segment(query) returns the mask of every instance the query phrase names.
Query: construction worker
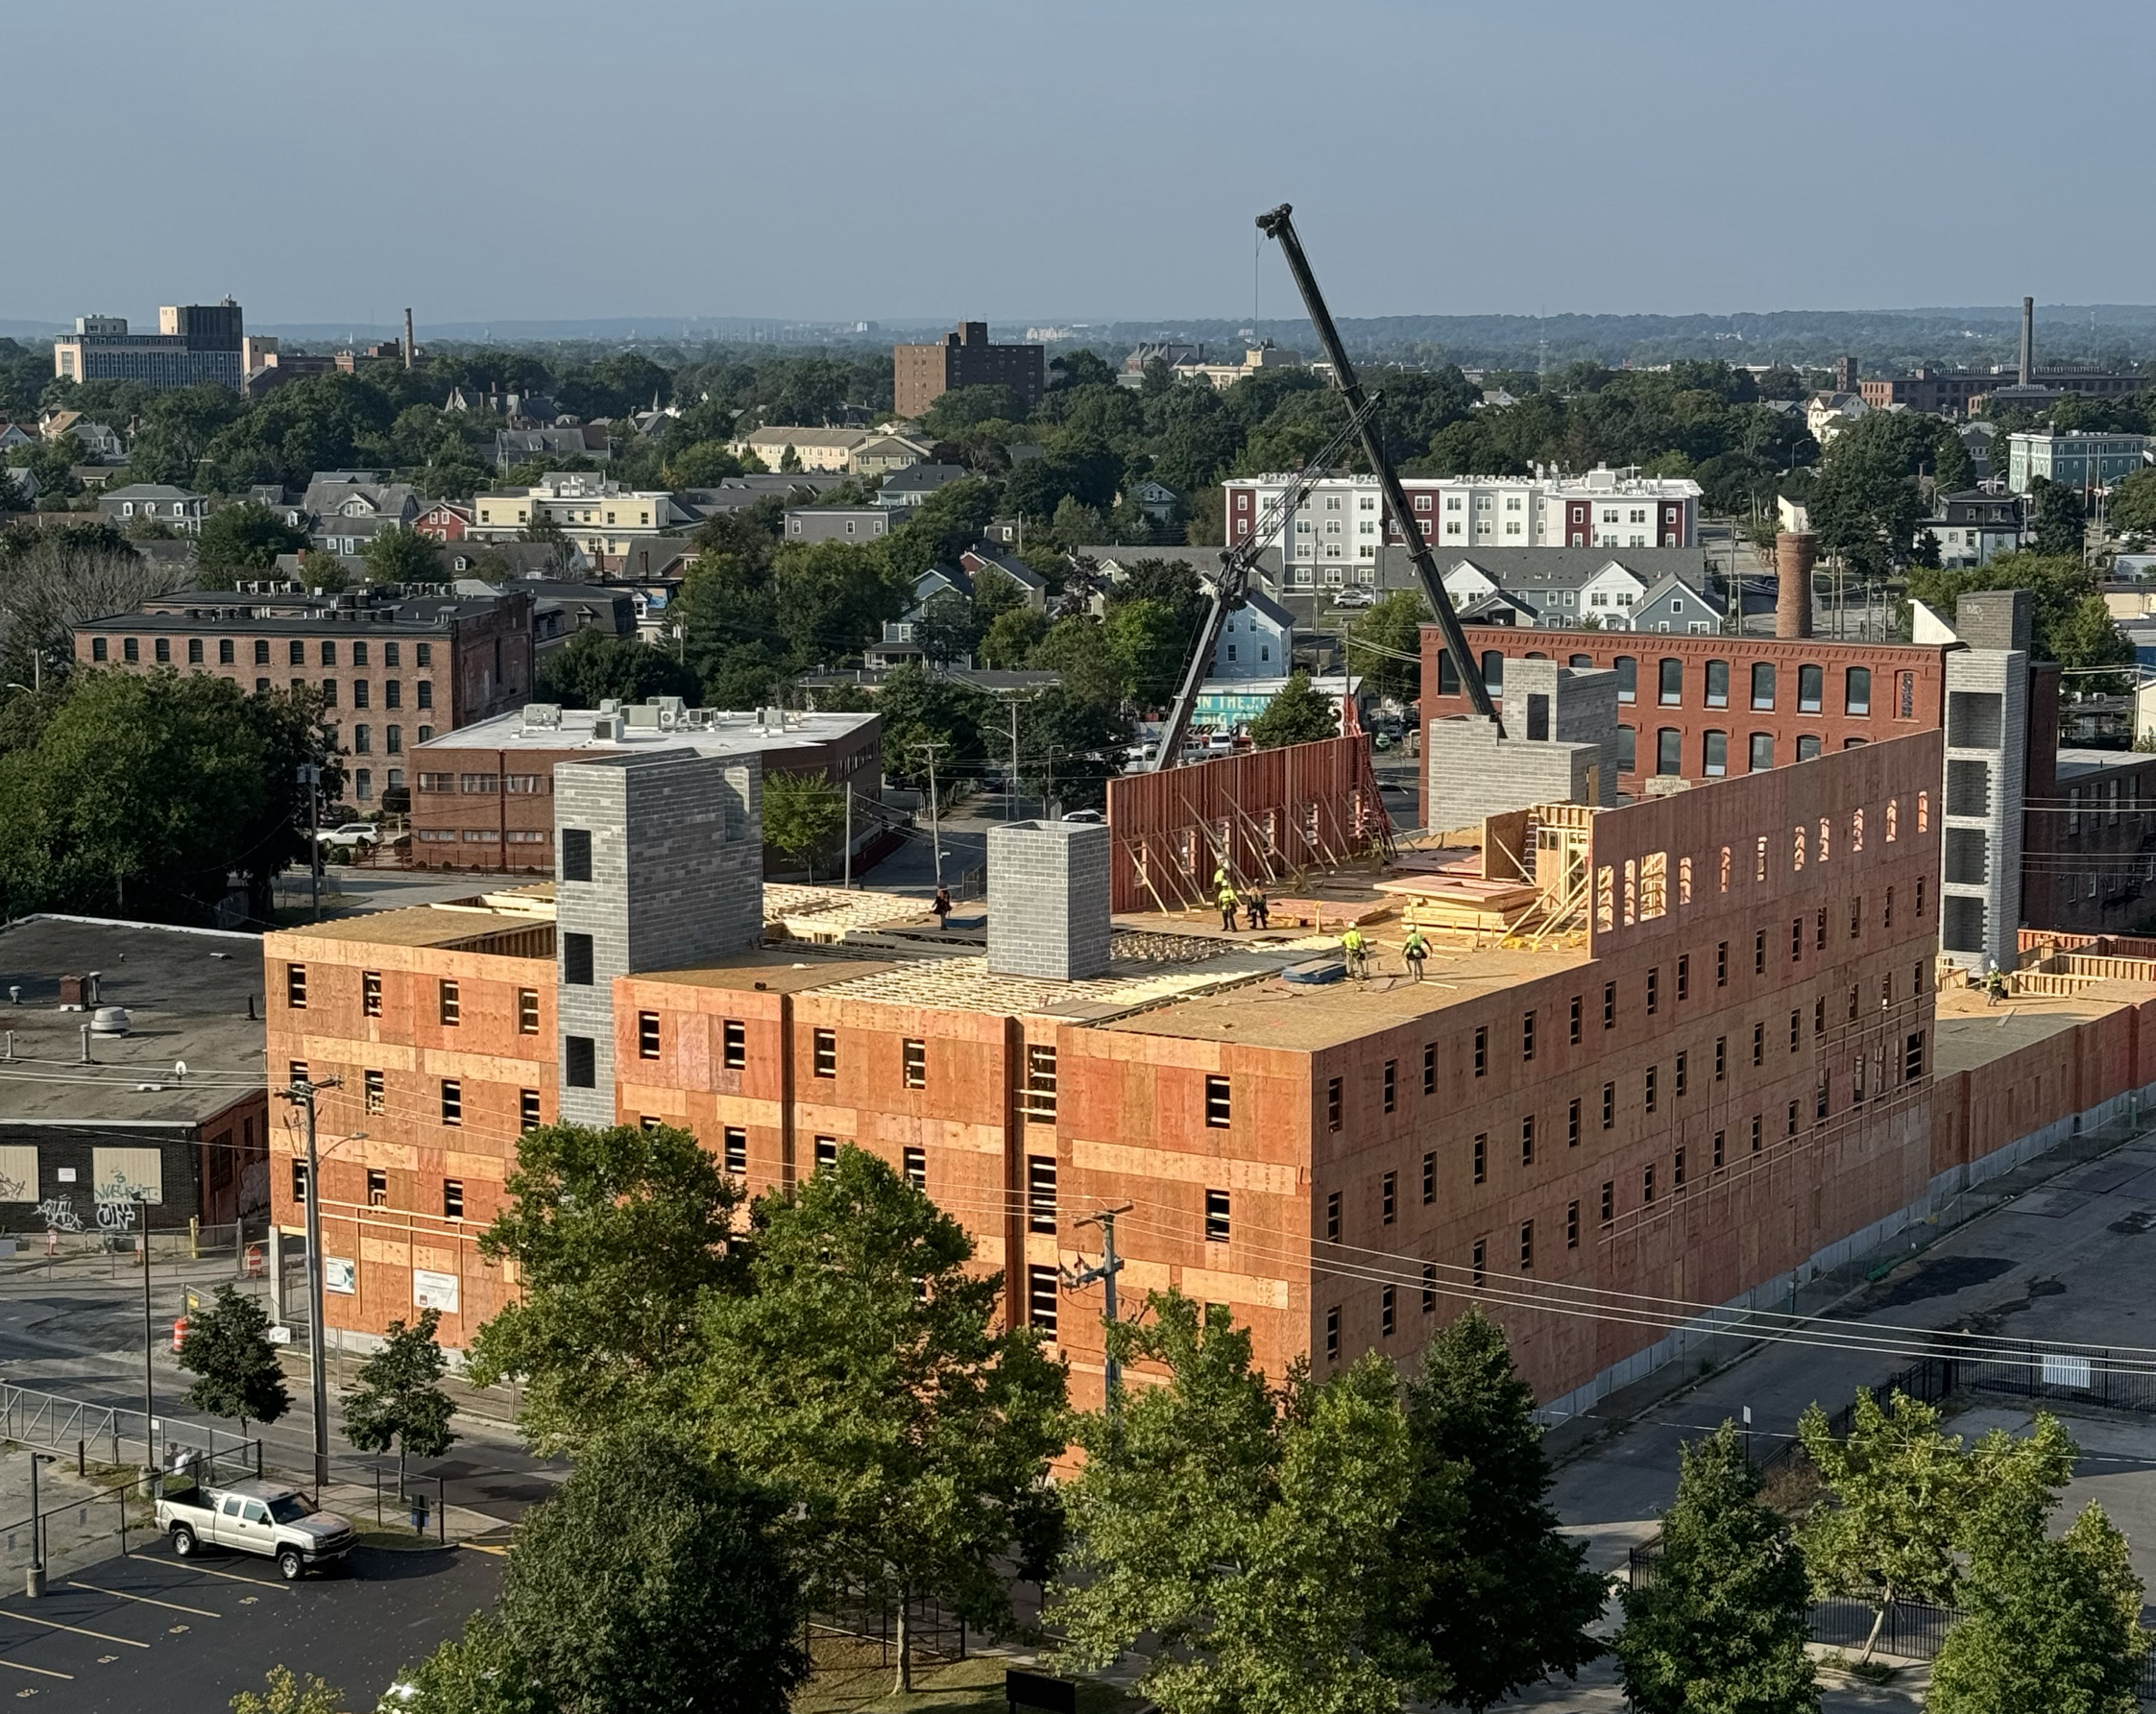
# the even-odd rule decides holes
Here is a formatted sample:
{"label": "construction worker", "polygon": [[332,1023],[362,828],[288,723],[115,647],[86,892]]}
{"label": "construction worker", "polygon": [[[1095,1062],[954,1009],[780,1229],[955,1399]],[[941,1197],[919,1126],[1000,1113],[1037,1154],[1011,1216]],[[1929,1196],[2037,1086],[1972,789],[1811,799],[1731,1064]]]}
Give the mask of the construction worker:
{"label": "construction worker", "polygon": [[1233,933],[1237,928],[1238,898],[1231,882],[1223,878],[1220,882],[1217,902],[1222,912],[1223,929]]}
{"label": "construction worker", "polygon": [[1989,963],[1984,980],[1988,1007],[1997,1005],[2007,997],[2006,979],[2003,973],[1994,960]]}
{"label": "construction worker", "polygon": [[1261,929],[1269,928],[1269,903],[1262,887],[1252,889],[1246,902],[1246,914],[1251,928]]}
{"label": "construction worker", "polygon": [[1358,927],[1350,923],[1341,940],[1348,973],[1358,979],[1364,979],[1368,974],[1367,943]]}
{"label": "construction worker", "polygon": [[947,920],[953,908],[953,904],[948,890],[945,886],[938,884],[932,903],[932,910],[938,920],[939,931],[947,929]]}
{"label": "construction worker", "polygon": [[1402,949],[1403,957],[1409,966],[1415,981],[1419,982],[1423,979],[1424,962],[1428,954],[1428,945],[1418,926],[1411,923]]}

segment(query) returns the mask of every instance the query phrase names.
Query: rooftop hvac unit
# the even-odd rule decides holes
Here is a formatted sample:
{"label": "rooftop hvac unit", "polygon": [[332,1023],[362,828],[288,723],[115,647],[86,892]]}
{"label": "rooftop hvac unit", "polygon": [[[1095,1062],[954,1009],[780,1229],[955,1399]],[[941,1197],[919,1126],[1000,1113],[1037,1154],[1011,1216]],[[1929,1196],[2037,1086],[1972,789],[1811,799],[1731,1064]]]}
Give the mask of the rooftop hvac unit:
{"label": "rooftop hvac unit", "polygon": [[561,705],[552,703],[534,703],[523,706],[521,718],[522,726],[528,730],[559,730],[563,723],[563,710]]}
{"label": "rooftop hvac unit", "polygon": [[767,731],[783,731],[785,711],[778,707],[766,707],[758,711],[758,725]]}
{"label": "rooftop hvac unit", "polygon": [[620,706],[618,699],[609,697],[602,700],[598,707],[597,712],[601,715],[612,715],[618,712]]}
{"label": "rooftop hvac unit", "polygon": [[594,722],[593,736],[595,741],[616,742],[623,741],[623,729],[618,716],[614,714],[601,714]]}

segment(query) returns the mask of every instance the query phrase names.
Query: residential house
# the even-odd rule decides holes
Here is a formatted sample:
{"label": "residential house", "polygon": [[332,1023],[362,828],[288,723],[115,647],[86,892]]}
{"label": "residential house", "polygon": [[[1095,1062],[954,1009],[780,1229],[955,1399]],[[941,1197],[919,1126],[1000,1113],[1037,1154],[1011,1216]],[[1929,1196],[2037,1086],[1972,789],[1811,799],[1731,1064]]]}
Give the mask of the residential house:
{"label": "residential house", "polygon": [[725,512],[742,509],[775,494],[789,503],[813,503],[819,494],[847,480],[843,474],[827,471],[804,471],[782,474],[759,472],[721,478],[715,485],[675,491],[673,498],[691,524]]}
{"label": "residential house", "polygon": [[1942,567],[1972,567],[1987,563],[1995,554],[2014,550],[2022,544],[2023,526],[2023,503],[2020,495],[1977,487],[1938,496],[1931,519],[1919,525],[1919,536],[1927,529],[1938,542]]}
{"label": "residential house", "polygon": [[0,422],[0,458],[19,447],[38,445],[40,437],[32,430],[12,422]]}
{"label": "residential house", "polygon": [[1633,603],[1630,628],[1635,632],[1690,635],[1713,635],[1727,623],[1727,602],[1706,591],[1704,578],[1689,579],[1666,573]]}
{"label": "residential house", "polygon": [[422,511],[412,521],[411,526],[415,532],[444,543],[452,543],[462,540],[472,519],[471,504],[441,500]]}
{"label": "residential house", "polygon": [[100,519],[123,527],[135,520],[149,520],[167,524],[187,534],[198,531],[207,510],[207,497],[172,485],[136,483],[104,492],[97,497]]}
{"label": "residential house", "polygon": [[1254,590],[1248,590],[1241,605],[1227,615],[1214,653],[1207,680],[1263,680],[1285,679],[1291,666],[1295,633],[1295,616],[1272,598]]}
{"label": "residential house", "polygon": [[1150,479],[1142,479],[1132,485],[1119,499],[1126,499],[1135,506],[1151,523],[1165,525],[1173,522],[1182,499],[1176,493],[1163,484]]}
{"label": "residential house", "polygon": [[1805,406],[1806,431],[1824,447],[1848,422],[1870,412],[1872,408],[1860,394],[1850,392],[1822,392],[1812,396]]}
{"label": "residential house", "polygon": [[884,475],[923,463],[931,457],[933,449],[928,442],[894,433],[877,435],[857,447],[851,454],[847,470],[854,475]]}
{"label": "residential house", "polygon": [[970,578],[977,579],[985,572],[998,572],[1016,585],[1024,595],[1028,606],[1036,612],[1045,612],[1051,591],[1047,580],[1031,567],[1015,555],[982,544],[960,554],[960,567]]}
{"label": "residential house", "polygon": [[496,434],[495,459],[498,470],[535,463],[545,464],[580,457],[604,465],[611,455],[611,443],[606,425],[598,423],[501,429]]}
{"label": "residential house", "polygon": [[58,440],[61,435],[71,435],[78,443],[85,459],[92,462],[120,462],[126,455],[121,436],[108,425],[85,418],[81,411],[47,409],[39,417],[39,431],[46,441]]}
{"label": "residential house", "polygon": [[1587,625],[1624,630],[1635,629],[1635,610],[1650,591],[1673,576],[1696,591],[1708,587],[1708,563],[1704,549],[1641,547],[1616,550],[1559,547],[1484,549],[1465,557],[1441,559],[1442,582],[1457,607],[1490,591],[1504,591],[1525,622],[1538,628],[1559,629]]}
{"label": "residential house", "polygon": [[868,542],[885,535],[893,519],[890,510],[870,504],[866,506],[808,506],[788,508],[784,518],[785,538],[790,542],[812,543],[835,541]]}
{"label": "residential house", "polygon": [[905,510],[920,505],[936,491],[952,482],[968,477],[973,473],[962,466],[940,464],[918,464],[886,475],[874,499],[878,506],[892,510]]}
{"label": "residential house", "polygon": [[474,496],[472,505],[477,516],[467,527],[467,539],[500,542],[517,539],[541,519],[552,523],[602,571],[618,567],[634,543],[696,520],[693,515],[664,491],[630,490],[594,472],[550,472],[530,488],[488,491]]}
{"label": "residential house", "polygon": [[409,525],[421,513],[424,503],[413,484],[390,481],[382,473],[371,471],[331,471],[313,473],[301,504],[318,528],[341,520],[376,520],[398,525]]}
{"label": "residential house", "polygon": [[882,437],[860,428],[780,424],[755,428],[729,443],[729,449],[738,457],[755,456],[770,472],[790,473],[788,467],[795,471],[828,472],[840,475],[851,473],[856,450]]}

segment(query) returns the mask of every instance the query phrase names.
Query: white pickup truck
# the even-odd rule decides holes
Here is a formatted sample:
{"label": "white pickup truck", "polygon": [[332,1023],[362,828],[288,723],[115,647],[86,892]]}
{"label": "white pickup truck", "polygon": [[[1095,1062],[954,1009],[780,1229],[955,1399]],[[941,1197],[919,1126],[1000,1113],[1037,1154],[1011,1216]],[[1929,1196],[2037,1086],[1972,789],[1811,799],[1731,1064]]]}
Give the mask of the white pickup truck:
{"label": "white pickup truck", "polygon": [[297,1580],[305,1569],[340,1561],[354,1545],[355,1532],[348,1518],[317,1509],[296,1490],[272,1483],[245,1481],[225,1488],[197,1486],[158,1500],[156,1514],[159,1529],[167,1533],[177,1556],[190,1557],[208,1545],[274,1557],[284,1580]]}

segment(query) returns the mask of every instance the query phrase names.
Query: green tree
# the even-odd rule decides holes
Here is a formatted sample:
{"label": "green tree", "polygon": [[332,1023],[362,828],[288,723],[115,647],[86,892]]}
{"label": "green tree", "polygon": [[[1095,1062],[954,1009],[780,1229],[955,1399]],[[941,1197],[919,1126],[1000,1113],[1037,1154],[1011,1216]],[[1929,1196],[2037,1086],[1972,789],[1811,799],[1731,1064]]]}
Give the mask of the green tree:
{"label": "green tree", "polygon": [[2143,468],[2124,476],[2115,488],[2107,511],[2108,521],[2113,529],[2125,536],[2144,537],[2156,533],[2156,468]]}
{"label": "green tree", "polygon": [[568,708],[592,709],[609,697],[625,704],[642,703],[655,696],[673,695],[694,704],[703,690],[695,672],[674,657],[634,636],[621,636],[594,626],[575,632],[566,642],[542,657],[535,682],[535,699],[557,702]]}
{"label": "green tree", "polygon": [[0,758],[0,888],[11,912],[54,909],[202,922],[224,897],[234,870],[247,877],[256,915],[266,918],[270,879],[307,848],[302,764],[320,765],[328,802],[342,789],[343,769],[313,692],[245,694],[231,682],[206,674],[92,672],[75,675],[32,741]]}
{"label": "green tree", "polygon": [[1168,1383],[1131,1390],[1117,1412],[1081,1417],[1076,1436],[1087,1461],[1064,1491],[1071,1533],[1070,1577],[1056,1588],[1050,1619],[1066,1633],[1063,1659],[1078,1670],[1099,1670],[1149,1637],[1138,1691],[1170,1714],[1393,1714],[1404,1686],[1387,1659],[1386,1603],[1393,1530],[1409,1491],[1409,1447],[1392,1369],[1372,1353],[1321,1385],[1299,1365],[1277,1391],[1252,1366],[1250,1338],[1220,1306],[1201,1307],[1177,1292],[1149,1294],[1146,1318],[1110,1327],[1111,1347],[1123,1361],[1164,1364]]}
{"label": "green tree", "polygon": [[1417,591],[1394,591],[1383,596],[1346,626],[1345,655],[1348,670],[1363,677],[1364,688],[1403,703],[1415,701],[1420,694],[1420,626],[1431,618],[1427,604]]}
{"label": "green tree", "polygon": [[1085,614],[1072,614],[1055,619],[1034,649],[1030,664],[1034,668],[1058,672],[1062,688],[1078,701],[1094,706],[1108,706],[1120,701],[1126,689],[1126,666],[1104,623]]}
{"label": "green tree", "polygon": [[765,841],[807,865],[812,882],[816,860],[836,848],[846,825],[847,806],[844,792],[819,772],[777,771],[763,777],[762,792],[763,830]]}
{"label": "green tree", "polygon": [[1562,1535],[1545,1498],[1553,1481],[1533,1416],[1535,1396],[1514,1369],[1503,1331],[1472,1305],[1428,1346],[1421,1371],[1404,1390],[1411,1483],[1394,1536],[1399,1608],[1393,1621],[1422,1699],[1482,1710],[1558,1670],[1571,1678],[1604,1651],[1586,1629],[1601,1616],[1607,1595],[1602,1579],[1584,1565],[1585,1544]]}
{"label": "green tree", "polygon": [[238,1420],[243,1440],[249,1420],[267,1426],[281,1418],[289,1409],[290,1397],[277,1355],[267,1337],[271,1317],[257,1299],[242,1296],[230,1285],[222,1285],[211,1305],[191,1319],[178,1358],[180,1366],[198,1377],[184,1394],[189,1409]]}
{"label": "green tree", "polygon": [[974,688],[947,678],[932,677],[917,664],[908,664],[889,672],[876,694],[876,709],[883,720],[884,773],[894,785],[925,790],[929,777],[929,744],[938,745],[935,754],[939,788],[959,772],[969,771],[983,755],[983,728],[996,714],[991,700]]}
{"label": "green tree", "polygon": [[993,1628],[1008,1620],[1008,1597],[1000,1560],[1029,1534],[1048,1498],[1047,1462],[1064,1445],[1064,1376],[1029,1327],[999,1331],[1004,1280],[970,1270],[974,1247],[964,1229],[883,1161],[850,1147],[787,1195],[771,1194],[755,1203],[750,1293],[709,1300],[704,1324],[708,1354],[696,1392],[696,1417],[715,1451],[763,1476],[793,1504],[786,1527],[817,1597],[890,1602],[899,1613],[897,1690],[911,1689],[911,1642],[905,1616],[908,1601],[939,1597],[971,1622]]}
{"label": "green tree", "polygon": [[1176,610],[1166,601],[1144,597],[1110,604],[1103,622],[1108,649],[1121,673],[1125,694],[1141,709],[1166,708],[1179,688],[1193,644],[1194,630],[1184,630]]}
{"label": "green tree", "polygon": [[708,1296],[740,1290],[746,1281],[734,1219],[741,1198],[738,1185],[686,1129],[619,1125],[603,1129],[557,1123],[522,1135],[503,1207],[479,1242],[484,1257],[516,1263],[521,1294],[478,1329],[470,1357],[470,1373],[478,1386],[521,1376],[524,1387],[520,1427],[538,1449],[548,1454],[575,1451],[594,1436],[640,1420],[664,1421],[680,1414],[700,1351],[697,1327]]}
{"label": "green tree", "polygon": [[997,669],[1025,667],[1034,649],[1047,633],[1049,622],[1045,616],[1032,608],[1021,606],[999,614],[981,640],[978,652],[983,665]]}
{"label": "green tree", "polygon": [[667,1714],[686,1709],[727,1709],[733,1714],[783,1714],[808,1671],[799,1583],[773,1531],[784,1502],[730,1466],[714,1463],[666,1428],[645,1425],[603,1436],[588,1447],[557,1493],[528,1515],[509,1552],[499,1606],[439,1650],[413,1676],[412,1714]]}
{"label": "green tree", "polygon": [[956,590],[943,590],[928,598],[914,623],[914,640],[920,645],[925,659],[940,665],[970,655],[981,640],[981,626],[969,600]]}
{"label": "green tree", "polygon": [[279,554],[303,552],[308,546],[307,535],[266,507],[252,501],[216,508],[204,519],[197,538],[197,564],[208,587],[222,587],[271,570]]}
{"label": "green tree", "polygon": [[1339,721],[1334,703],[1314,689],[1306,673],[1293,672],[1286,686],[1249,725],[1248,733],[1254,746],[1260,749],[1277,748],[1339,736]]}
{"label": "green tree", "polygon": [[1684,1446],[1677,1498],[1662,1517],[1662,1548],[1652,1582],[1623,1591],[1624,1624],[1614,1642],[1622,1684],[1640,1714],[1816,1714],[1820,1701],[1806,1649],[1810,1601],[1805,1563],[1784,1521],[1757,1502],[1758,1478],[1749,1465],[1736,1429],[1727,1421],[1709,1438]]}
{"label": "green tree", "polygon": [[669,487],[686,489],[715,486],[722,478],[742,474],[741,461],[720,441],[703,441],[687,446],[666,457],[666,473]]}
{"label": "green tree", "polygon": [[2031,483],[2029,496],[2033,551],[2039,555],[2056,557],[2080,557],[2084,547],[2085,509],[2078,490],[2039,476]]}
{"label": "green tree", "polygon": [[259,1692],[244,1691],[234,1694],[230,1703],[232,1714],[347,1714],[344,1694],[311,1674],[300,1680],[287,1666],[279,1665],[268,1671],[265,1689]]}
{"label": "green tree", "polygon": [[1843,1440],[1833,1438],[1824,1411],[1814,1402],[1799,1421],[1799,1436],[1829,1498],[1807,1519],[1801,1540],[1814,1585],[1824,1593],[1872,1599],[1877,1614],[1862,1654],[1868,1660],[1888,1613],[1899,1599],[1948,1603],[1959,1572],[1954,1548],[1963,1518],[1968,1470],[1960,1440],[1942,1432],[1937,1411],[1896,1390],[1883,1411],[1867,1388],[1856,1392],[1850,1431]]}
{"label": "green tree", "polygon": [[1027,792],[1075,808],[1104,809],[1107,781],[1121,774],[1124,755],[1136,736],[1132,723],[1116,703],[1084,701],[1062,685],[1054,685],[1025,700],[1020,712],[1020,763],[1022,783]]}
{"label": "green tree", "polygon": [[1935,1714],[2134,1714],[2147,1638],[2141,1622],[2144,1585],[2131,1567],[2126,1540],[2093,1502],[2058,1540],[2047,1537],[2041,1510],[2018,1506],[1997,1507],[1970,1533],[1968,1571],[1962,1584],[1963,1617],[1950,1629],[1934,1664],[1931,1689],[1925,1705]]}
{"label": "green tree", "polygon": [[341,1400],[345,1437],[357,1451],[382,1453],[395,1444],[399,1462],[399,1494],[402,1494],[407,1457],[441,1458],[457,1437],[448,1427],[456,1408],[438,1386],[448,1364],[435,1337],[440,1314],[429,1307],[409,1326],[401,1318],[389,1321],[382,1345],[360,1366],[354,1385],[344,1389]]}
{"label": "green tree", "polygon": [[1959,594],[1975,591],[2027,589],[2032,594],[2032,648],[2036,658],[2070,667],[2109,665],[2133,661],[2133,647],[2111,616],[2098,589],[2096,575],[2078,556],[2047,557],[2024,552],[1999,554],[1980,567],[1943,570],[1914,569],[1907,578],[1907,594],[1911,600],[1922,600],[1951,624]]}
{"label": "green tree", "polygon": [[368,582],[375,584],[429,584],[448,581],[450,574],[438,543],[430,538],[405,528],[392,527],[380,530],[365,543],[360,554],[366,565]]}

